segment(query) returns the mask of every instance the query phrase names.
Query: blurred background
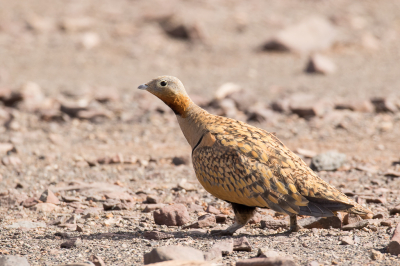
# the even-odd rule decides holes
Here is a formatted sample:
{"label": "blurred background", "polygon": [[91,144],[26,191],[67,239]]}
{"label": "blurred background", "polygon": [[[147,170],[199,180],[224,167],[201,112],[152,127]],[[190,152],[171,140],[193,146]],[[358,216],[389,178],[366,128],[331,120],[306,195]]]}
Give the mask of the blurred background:
{"label": "blurred background", "polygon": [[[81,91],[91,87],[102,86],[125,94],[152,78],[167,74],[179,77],[190,92],[211,98],[218,87],[227,82],[233,82],[246,89],[256,92],[266,102],[294,92],[310,92],[319,96],[340,96],[366,99],[400,93],[400,2],[395,0],[367,1],[353,1],[337,0],[333,1],[301,0],[270,1],[256,0],[250,1],[220,0],[188,1],[80,0],[62,1],[40,0],[25,1],[21,0],[0,0],[0,86],[17,89],[29,80],[37,83],[47,96],[67,91]],[[317,71],[323,74],[310,74],[306,71],[311,55],[317,53]]]}

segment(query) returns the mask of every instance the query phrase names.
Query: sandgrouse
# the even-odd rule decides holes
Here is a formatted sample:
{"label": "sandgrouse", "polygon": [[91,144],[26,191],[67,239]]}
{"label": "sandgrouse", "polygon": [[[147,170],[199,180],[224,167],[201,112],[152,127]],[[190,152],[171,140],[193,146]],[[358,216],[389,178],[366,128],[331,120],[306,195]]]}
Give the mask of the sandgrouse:
{"label": "sandgrouse", "polygon": [[192,161],[197,178],[204,188],[215,197],[230,202],[235,214],[235,223],[219,234],[232,235],[235,231],[244,226],[254,214],[256,207],[267,208],[290,216],[290,230],[298,231],[297,215],[303,215],[321,217],[333,216],[335,212],[340,211],[363,215],[372,212],[347,197],[331,185],[320,178],[295,154],[291,151],[273,134],[258,128],[236,120],[211,114],[196,105],[188,96],[181,81],[173,76],[162,76],[152,80],[146,84],[141,85],[137,88],[150,92],[159,98],[174,111],[182,131],[192,149]]}

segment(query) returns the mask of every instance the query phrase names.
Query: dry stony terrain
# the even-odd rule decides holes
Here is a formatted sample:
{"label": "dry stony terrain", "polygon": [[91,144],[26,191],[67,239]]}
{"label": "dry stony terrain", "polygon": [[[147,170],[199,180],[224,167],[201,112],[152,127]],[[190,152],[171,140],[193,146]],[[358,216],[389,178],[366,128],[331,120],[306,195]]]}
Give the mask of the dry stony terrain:
{"label": "dry stony terrain", "polygon": [[[387,249],[390,242],[399,243],[400,236],[392,238],[400,217],[400,5],[398,0],[364,1],[319,1],[315,0],[251,1],[190,1],[86,0],[82,1],[18,0],[0,0],[0,256],[25,256],[30,265],[56,265],[78,263],[82,265],[143,265],[145,253],[162,246],[190,246],[203,252],[213,265],[233,265],[248,258],[263,257],[289,258],[283,265],[400,265],[400,248]],[[342,212],[335,218],[316,221],[300,216],[304,229],[296,233],[287,232],[288,217],[261,209],[251,222],[232,237],[210,236],[210,230],[227,228],[233,221],[233,214],[228,204],[211,196],[197,182],[191,163],[189,147],[171,110],[149,93],[137,90],[137,86],[161,75],[174,75],[181,79],[195,102],[212,113],[238,119],[275,133],[278,138],[316,170],[319,176],[374,212],[372,217],[347,216]],[[160,217],[170,209],[174,213],[168,218]]]}

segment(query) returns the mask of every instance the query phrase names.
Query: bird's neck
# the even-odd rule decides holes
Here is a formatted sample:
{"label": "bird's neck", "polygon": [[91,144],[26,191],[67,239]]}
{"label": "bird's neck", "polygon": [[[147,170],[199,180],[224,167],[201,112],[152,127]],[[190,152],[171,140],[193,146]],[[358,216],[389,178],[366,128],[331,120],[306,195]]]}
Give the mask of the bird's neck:
{"label": "bird's neck", "polygon": [[192,148],[193,149],[206,131],[205,124],[205,117],[210,114],[192,102],[191,103],[186,110],[184,115],[177,115],[177,119],[181,129],[186,139]]}

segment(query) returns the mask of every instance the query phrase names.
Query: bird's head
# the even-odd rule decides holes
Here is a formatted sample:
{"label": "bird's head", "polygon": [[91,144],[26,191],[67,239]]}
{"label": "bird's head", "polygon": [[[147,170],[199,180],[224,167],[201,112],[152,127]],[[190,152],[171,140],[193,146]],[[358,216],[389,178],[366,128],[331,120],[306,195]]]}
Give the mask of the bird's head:
{"label": "bird's head", "polygon": [[137,89],[145,90],[151,93],[156,96],[160,99],[166,104],[178,115],[184,116],[187,110],[191,103],[189,96],[188,96],[182,83],[178,78],[171,76],[161,76],[156,78],[145,84],[140,85]]}

